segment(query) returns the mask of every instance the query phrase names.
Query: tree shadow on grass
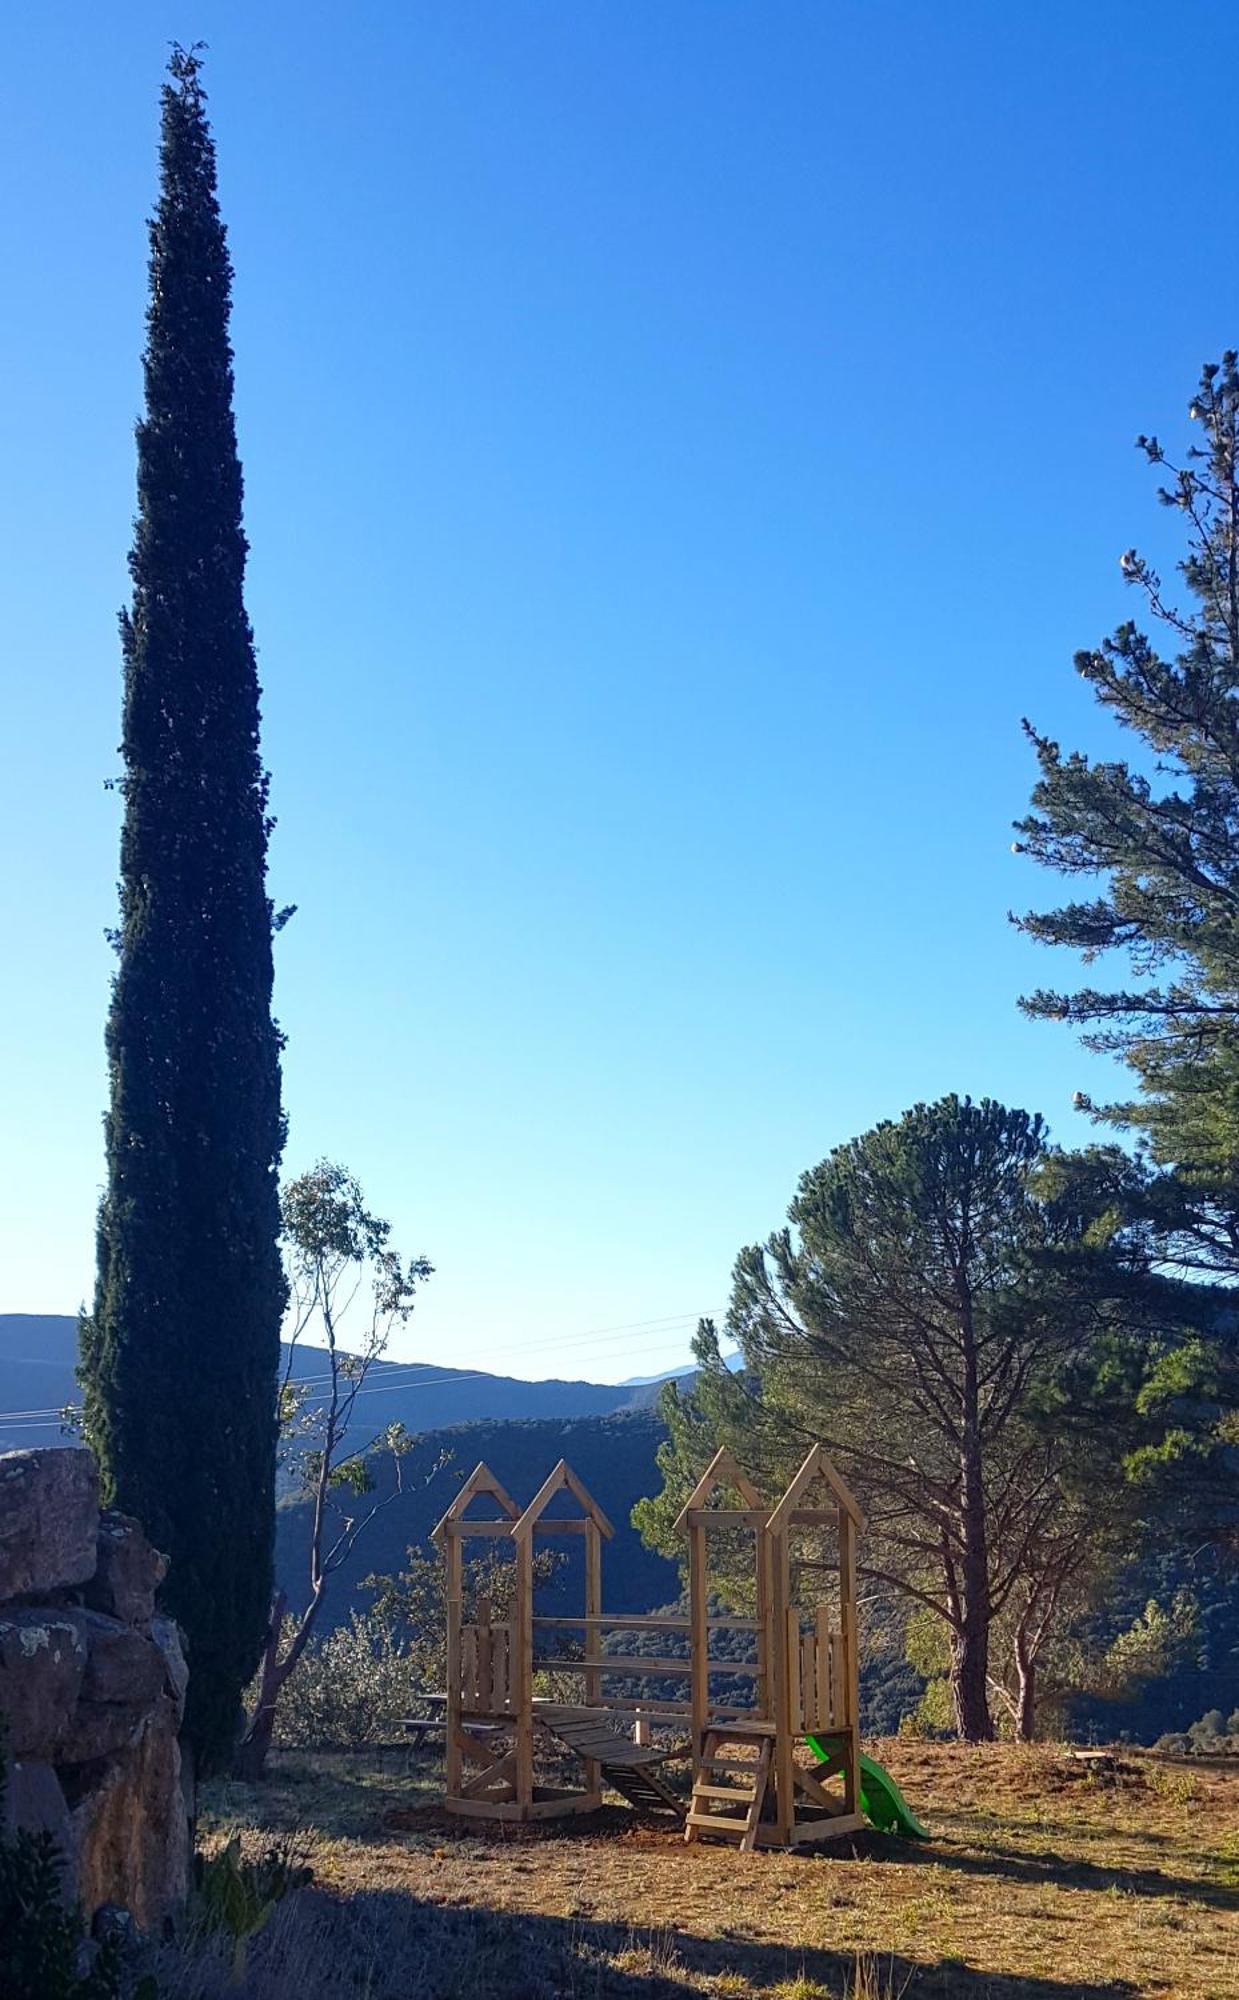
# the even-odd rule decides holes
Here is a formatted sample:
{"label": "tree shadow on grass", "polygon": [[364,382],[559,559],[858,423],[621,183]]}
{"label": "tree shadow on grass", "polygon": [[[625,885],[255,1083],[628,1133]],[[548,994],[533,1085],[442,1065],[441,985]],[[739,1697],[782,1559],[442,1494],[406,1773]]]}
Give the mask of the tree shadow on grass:
{"label": "tree shadow on grass", "polygon": [[205,1820],[222,1827],[253,1826],[274,1834],[294,1833],[310,1824],[331,1837],[358,1838],[372,1836],[384,1809],[394,1806],[409,1811],[425,1807],[442,1786],[436,1768],[396,1749],[382,1754],[369,1747],[357,1753],[282,1753],[271,1759],[267,1776],[257,1784],[226,1778],[213,1780],[202,1793]]}
{"label": "tree shadow on grass", "polygon": [[[372,1890],[344,1899],[312,1890],[292,1899],[254,1943],[248,1977],[233,2000],[327,2000],[341,1994],[362,1993],[373,2000],[583,2000],[704,2000],[726,1976],[730,1993],[766,1995],[799,1980],[803,1991],[842,1997],[855,1990],[856,1963],[852,1952],[774,1945],[582,1919],[507,1913],[473,1905],[423,1900],[404,1890]],[[1127,1982],[1101,1984],[975,1971],[958,1961],[916,1962],[897,1953],[876,1960],[876,1980],[864,1991],[916,2000],[1131,2000],[1137,1990]],[[192,1991],[203,2000],[217,2000],[216,1986],[198,1970]]]}
{"label": "tree shadow on grass", "polygon": [[929,1845],[900,1844],[899,1859],[907,1863],[938,1866],[964,1874],[1004,1878],[1036,1887],[1070,1888],[1099,1893],[1119,1892],[1160,1899],[1180,1898],[1223,1911],[1239,1911],[1239,1887],[1199,1877],[1173,1875],[1153,1865],[1138,1867],[1109,1865],[1051,1851],[1031,1852],[988,1843],[983,1850],[969,1850],[940,1842]]}

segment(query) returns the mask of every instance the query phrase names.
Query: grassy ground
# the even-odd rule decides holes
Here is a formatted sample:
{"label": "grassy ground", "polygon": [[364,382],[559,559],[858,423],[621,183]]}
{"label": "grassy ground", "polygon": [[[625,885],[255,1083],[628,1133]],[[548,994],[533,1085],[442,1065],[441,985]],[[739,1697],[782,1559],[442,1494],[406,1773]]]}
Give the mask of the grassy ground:
{"label": "grassy ground", "polygon": [[[1239,1771],[1126,1757],[1116,1775],[1092,1775],[1049,1746],[1025,1750],[895,1742],[877,1748],[935,1837],[921,1846],[866,1835],[853,1855],[825,1850],[741,1855],[728,1846],[684,1844],[673,1831],[638,1827],[626,1808],[533,1831],[467,1828],[436,1811],[437,1766],[390,1758],[280,1756],[262,1789],[222,1786],[207,1800],[206,1831],[297,1832],[309,1852],[320,1886],[305,1906],[318,1943],[298,1956],[278,1926],[267,1944],[269,1981],[248,1990],[313,2000],[319,1991],[384,2000],[481,2000],[664,2000],[664,1996],[777,1996],[777,2000],[908,1995],[914,2000],[1107,2000],[1113,1995],[1239,2000]],[[331,1956],[335,1983],[315,1987],[311,1968]]]}

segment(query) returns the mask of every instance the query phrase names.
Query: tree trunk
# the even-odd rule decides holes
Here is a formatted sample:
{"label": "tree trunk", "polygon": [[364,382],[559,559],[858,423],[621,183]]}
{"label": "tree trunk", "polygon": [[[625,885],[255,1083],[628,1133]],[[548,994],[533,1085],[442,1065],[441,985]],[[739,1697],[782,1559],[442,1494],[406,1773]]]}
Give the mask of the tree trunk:
{"label": "tree trunk", "polygon": [[979,1421],[979,1373],[970,1294],[961,1279],[961,1327],[964,1362],[962,1428],[960,1463],[963,1616],[952,1645],[951,1689],[958,1733],[965,1742],[991,1742],[994,1733],[988,1698],[989,1639],[991,1618],[987,1512]]}
{"label": "tree trunk", "polygon": [[963,1551],[962,1565],[963,1601],[962,1620],[954,1636],[952,1647],[951,1690],[958,1733],[965,1742],[991,1742],[994,1732],[988,1697],[990,1613],[986,1508],[981,1471],[981,1456],[974,1435],[966,1438],[961,1463]]}
{"label": "tree trunk", "polygon": [[993,1740],[993,1727],[988,1700],[988,1620],[981,1617],[969,1605],[962,1629],[953,1637],[950,1682],[957,1733],[966,1742],[987,1742]]}
{"label": "tree trunk", "polygon": [[1015,1717],[1015,1736],[1020,1742],[1032,1742],[1035,1736],[1036,1702],[1036,1660],[1030,1654],[1022,1634],[1017,1634],[1015,1646],[1015,1660],[1017,1675],[1017,1699]]}
{"label": "tree trunk", "polygon": [[279,1694],[286,1676],[280,1665],[279,1650],[287,1596],[281,1591],[273,1603],[269,1628],[261,1665],[258,1696],[254,1712],[233,1757],[233,1775],[245,1781],[258,1782],[265,1776],[266,1761],[271,1748]]}

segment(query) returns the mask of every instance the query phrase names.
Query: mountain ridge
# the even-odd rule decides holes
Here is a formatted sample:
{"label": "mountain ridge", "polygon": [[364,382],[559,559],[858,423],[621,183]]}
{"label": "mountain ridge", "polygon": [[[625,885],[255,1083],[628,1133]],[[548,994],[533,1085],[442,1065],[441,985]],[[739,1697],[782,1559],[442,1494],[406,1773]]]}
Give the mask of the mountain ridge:
{"label": "mountain ridge", "polygon": [[[552,1377],[537,1381],[420,1361],[377,1363],[365,1392],[375,1399],[373,1426],[376,1433],[398,1421],[413,1435],[478,1422],[605,1417],[619,1412],[653,1408],[663,1379],[641,1383],[599,1384],[582,1379]],[[76,1380],[77,1318],[69,1315],[0,1314],[0,1451],[67,1444],[72,1438],[61,1428],[58,1413],[79,1398]],[[325,1350],[300,1344],[294,1357],[293,1380],[303,1382],[325,1372]]]}

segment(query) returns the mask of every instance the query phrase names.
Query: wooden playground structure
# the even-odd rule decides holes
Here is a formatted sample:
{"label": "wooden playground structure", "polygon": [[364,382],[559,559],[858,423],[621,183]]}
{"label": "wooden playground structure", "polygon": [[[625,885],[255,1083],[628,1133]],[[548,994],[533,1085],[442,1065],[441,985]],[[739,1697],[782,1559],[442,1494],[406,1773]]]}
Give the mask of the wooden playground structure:
{"label": "wooden playground structure", "polygon": [[[743,1849],[792,1846],[852,1834],[865,1824],[861,1806],[856,1566],[861,1510],[820,1447],[813,1447],[777,1503],[769,1505],[727,1449],[718,1451],[677,1520],[688,1542],[688,1615],[604,1614],[600,1552],[613,1527],[569,1466],[561,1460],[523,1511],[483,1463],[477,1466],[432,1534],[447,1567],[446,1807],[452,1814],[518,1822],[598,1809],[605,1785],[644,1811],[681,1819],[686,1837],[732,1839]],[[541,1616],[535,1609],[536,1551],[561,1536],[584,1541],[584,1607],[580,1616]],[[752,1538],[752,1616],[716,1615],[711,1609],[711,1537],[721,1532]],[[467,1619],[465,1543],[477,1539],[510,1547],[513,1572],[510,1610],[499,1620],[482,1598]],[[653,1655],[604,1651],[604,1634],[675,1633],[687,1644],[684,1653]],[[604,1683],[636,1676],[686,1681],[684,1699],[652,1699],[606,1692]],[[712,1632],[750,1633],[751,1658],[741,1661],[711,1656]],[[582,1698],[567,1703],[535,1695],[537,1675],[574,1676]],[[659,1767],[687,1755],[693,1768],[691,1805],[667,1783]],[[561,1767],[567,1753],[581,1771],[577,1784],[545,1783],[539,1765],[550,1751]],[[752,1685],[747,1703],[716,1700],[712,1684],[723,1675]],[[687,1740],[661,1747],[650,1741],[650,1728],[687,1730]],[[816,1578],[815,1602],[801,1604],[805,1576]],[[554,1632],[571,1635],[548,1651],[542,1644]],[[812,1762],[797,1753],[812,1738]]]}

